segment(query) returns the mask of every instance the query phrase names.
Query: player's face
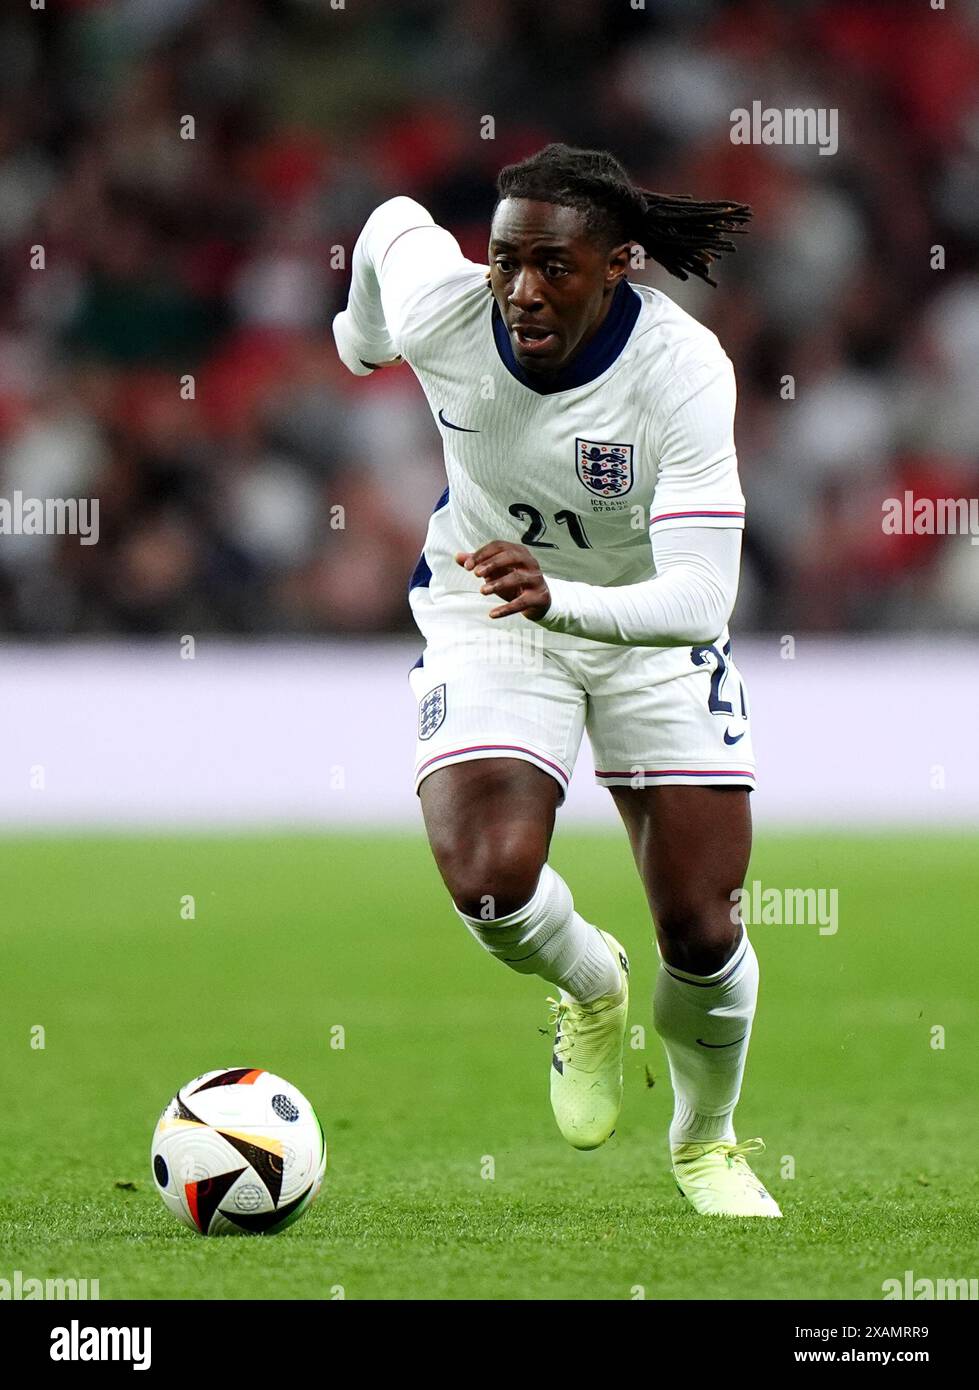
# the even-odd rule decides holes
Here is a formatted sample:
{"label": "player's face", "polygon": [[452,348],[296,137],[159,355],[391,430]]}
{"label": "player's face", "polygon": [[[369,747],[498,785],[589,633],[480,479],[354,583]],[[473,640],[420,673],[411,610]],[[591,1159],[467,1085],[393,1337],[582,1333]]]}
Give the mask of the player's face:
{"label": "player's face", "polygon": [[628,242],[611,251],[601,246],[586,229],[584,215],[580,210],[532,200],[514,198],[502,200],[494,215],[489,246],[490,285],[509,332],[515,359],[526,371],[552,373],[566,365],[601,325],[614,291],[628,267]]}

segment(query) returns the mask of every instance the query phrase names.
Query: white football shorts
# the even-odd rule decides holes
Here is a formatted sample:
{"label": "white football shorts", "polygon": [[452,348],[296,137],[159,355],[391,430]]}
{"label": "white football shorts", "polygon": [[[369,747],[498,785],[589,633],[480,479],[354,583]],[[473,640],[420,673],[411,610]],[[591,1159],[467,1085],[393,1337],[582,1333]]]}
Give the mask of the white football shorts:
{"label": "white football shorts", "polygon": [[592,642],[574,646],[552,646],[553,634],[522,617],[490,621],[485,608],[456,598],[433,603],[427,589],[415,588],[411,595],[412,610],[427,645],[408,678],[418,704],[415,791],[430,772],[454,763],[496,756],[529,761],[557,779],[563,800],[585,729],[594,754],[596,782],[607,787],[676,784],[755,787],[755,769],[746,692],[726,634],[710,645],[657,649]]}

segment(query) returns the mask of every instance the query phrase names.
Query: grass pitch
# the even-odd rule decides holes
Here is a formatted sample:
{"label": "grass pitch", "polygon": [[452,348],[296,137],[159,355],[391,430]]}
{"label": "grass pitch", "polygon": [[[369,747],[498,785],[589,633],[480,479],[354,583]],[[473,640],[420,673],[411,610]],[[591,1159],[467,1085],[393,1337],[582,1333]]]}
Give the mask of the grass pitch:
{"label": "grass pitch", "polygon": [[[671,1107],[666,1061],[651,1025],[652,931],[624,835],[563,833],[559,822],[551,860],[572,886],[580,911],[624,940],[633,960],[632,1023],[646,1026],[626,1055],[626,1100],[616,1136],[599,1151],[579,1155],[561,1141],[549,1111],[545,984],[507,972],[481,953],[451,911],[422,835],[11,839],[0,842],[2,921],[0,1276],[99,1278],[102,1298],[598,1299],[880,1298],[885,1278],[976,1276],[979,1204],[976,1005],[979,838],[964,836],[759,836],[749,876],[769,887],[837,887],[840,929],[829,936],[810,926],[754,926],[763,984],[737,1133],[764,1136],[769,1150],[754,1164],[784,1208],[783,1222],[703,1221],[675,1193],[664,1139]],[[147,1156],[158,1113],[180,1084],[210,1067],[258,1065],[288,1076],[316,1105],[330,1145],[327,1179],[318,1202],[296,1226],[276,1238],[200,1239],[171,1220],[154,1191]],[[181,918],[183,896],[194,895],[195,919]],[[44,1027],[44,1048],[31,1046],[35,1026]]]}

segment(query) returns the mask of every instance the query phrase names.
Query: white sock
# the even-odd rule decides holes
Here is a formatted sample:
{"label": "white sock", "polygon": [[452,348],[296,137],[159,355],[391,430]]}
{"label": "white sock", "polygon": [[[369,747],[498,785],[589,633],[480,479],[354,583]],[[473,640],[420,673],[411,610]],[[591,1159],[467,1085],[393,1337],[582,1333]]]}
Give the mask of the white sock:
{"label": "white sock", "polygon": [[519,973],[537,975],[561,989],[578,1001],[586,1004],[606,994],[617,993],[621,986],[619,966],[601,932],[575,912],[571,892],[563,880],[549,865],[545,863],[532,898],[523,907],[505,916],[485,920],[457,912],[472,934],[487,951]]}
{"label": "white sock", "polygon": [[654,1024],[666,1048],[674,1094],[674,1115],[670,1130],[670,1146],[689,1142],[734,1141],[733,1112],[739,1098],[757,997],[759,972],[757,958],[744,929],[733,957],[715,974],[701,977],[678,969],[661,959],[654,997]]}

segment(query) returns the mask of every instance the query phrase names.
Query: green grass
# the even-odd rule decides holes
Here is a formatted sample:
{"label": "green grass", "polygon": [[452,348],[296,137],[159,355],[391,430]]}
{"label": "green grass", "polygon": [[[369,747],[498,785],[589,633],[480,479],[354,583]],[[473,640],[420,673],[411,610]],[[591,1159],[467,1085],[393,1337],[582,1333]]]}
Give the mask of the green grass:
{"label": "green grass", "polygon": [[[646,1024],[645,1049],[627,1051],[626,1102],[616,1136],[599,1152],[576,1154],[556,1134],[547,1100],[549,1052],[543,982],[513,975],[485,957],[452,914],[422,836],[5,839],[1,842],[0,1117],[0,1275],[99,1277],[102,1298],[327,1298],[341,1285],[347,1298],[629,1299],[639,1284],[651,1298],[879,1298],[885,1277],[970,1277],[979,1273],[976,1085],[979,839],[965,836],[760,836],[749,875],[768,885],[838,887],[839,933],[821,937],[815,927],[757,926],[751,932],[762,963],[762,993],[737,1131],[769,1143],[755,1165],[785,1208],[784,1222],[699,1221],[677,1195],[664,1160],[670,1097],[664,1059],[650,1020],[652,933],[624,837],[559,832],[551,861],[573,886],[580,911],[620,935],[633,956],[633,1023]],[[203,1240],[176,1224],[160,1204],[149,1173],[148,1146],[158,1113],[179,1084],[209,1067],[255,1064],[286,1075],[314,1101],[330,1143],[327,1181],[317,1204],[280,1237]],[[181,920],[181,895],[196,895],[196,920]],[[32,1025],[46,1029],[44,1050],[30,1047]],[[946,1029],[945,1049],[931,1047],[932,1026]],[[345,1029],[345,1048],[330,1047],[333,1026]],[[485,1155],[496,1164],[492,1181],[480,1176]]]}

